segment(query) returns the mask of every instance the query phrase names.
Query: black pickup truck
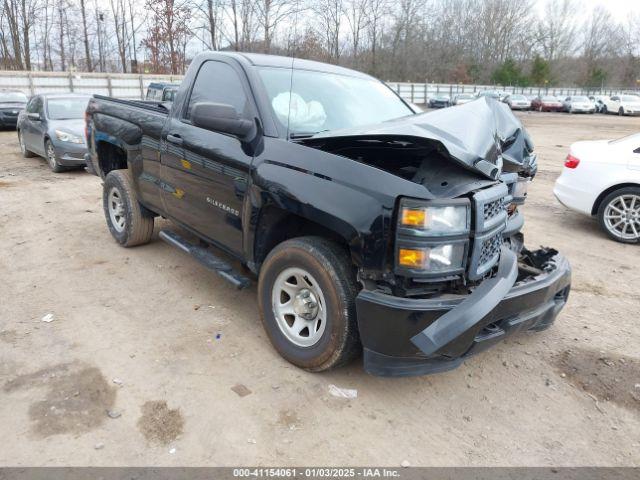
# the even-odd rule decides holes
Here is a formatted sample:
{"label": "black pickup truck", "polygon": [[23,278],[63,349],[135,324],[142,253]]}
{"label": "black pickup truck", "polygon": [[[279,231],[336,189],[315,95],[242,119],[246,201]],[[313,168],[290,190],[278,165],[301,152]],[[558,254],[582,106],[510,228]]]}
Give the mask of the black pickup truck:
{"label": "black pickup truck", "polygon": [[[104,209],[108,227],[116,241],[128,248],[151,240],[156,215],[171,219],[182,233],[162,229],[158,236],[187,253],[241,289],[256,279],[262,322],[275,348],[289,362],[314,372],[342,365],[363,351],[365,370],[377,375],[415,375],[447,370],[517,331],[540,331],[550,326],[566,302],[570,288],[569,262],[553,249],[526,250],[520,230],[524,221],[518,208],[538,167],[530,138],[506,105],[487,98],[435,112],[417,114],[384,83],[358,72],[316,62],[273,56],[205,51],[194,59],[168,112],[166,106],[95,96],[87,106],[88,168],[104,179]],[[246,268],[232,268],[234,257]]]}

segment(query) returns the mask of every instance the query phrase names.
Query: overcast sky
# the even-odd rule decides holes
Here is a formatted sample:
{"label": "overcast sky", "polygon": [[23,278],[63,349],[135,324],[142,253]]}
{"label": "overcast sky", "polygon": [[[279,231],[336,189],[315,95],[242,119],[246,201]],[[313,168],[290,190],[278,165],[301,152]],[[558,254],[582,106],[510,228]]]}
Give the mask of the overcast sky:
{"label": "overcast sky", "polygon": [[[585,12],[591,12],[593,8],[599,5],[606,7],[609,10],[616,20],[624,22],[632,14],[640,15],[640,0],[578,0],[577,3],[583,6]],[[539,8],[543,8],[547,0],[538,0]]]}

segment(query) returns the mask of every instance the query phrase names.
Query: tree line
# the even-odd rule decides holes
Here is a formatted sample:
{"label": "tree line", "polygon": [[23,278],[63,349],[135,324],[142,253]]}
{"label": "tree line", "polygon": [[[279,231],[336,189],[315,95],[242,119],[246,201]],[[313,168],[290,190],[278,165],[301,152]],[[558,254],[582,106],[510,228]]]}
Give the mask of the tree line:
{"label": "tree line", "polygon": [[493,0],[0,0],[0,68],[7,70],[29,70],[183,74],[192,56],[205,49],[281,54],[323,61],[354,68],[391,81],[458,83],[488,83],[528,86],[577,85],[587,87],[612,86],[630,88],[640,88],[640,15],[631,16],[621,23],[602,5],[586,12],[580,0]]}

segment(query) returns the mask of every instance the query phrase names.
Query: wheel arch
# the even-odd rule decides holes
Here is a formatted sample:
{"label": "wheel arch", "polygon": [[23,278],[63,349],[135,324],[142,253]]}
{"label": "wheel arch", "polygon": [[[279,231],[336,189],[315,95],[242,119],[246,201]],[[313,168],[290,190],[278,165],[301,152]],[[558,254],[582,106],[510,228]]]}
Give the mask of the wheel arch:
{"label": "wheel arch", "polygon": [[591,215],[595,215],[597,214],[601,204],[605,197],[611,193],[617,190],[629,187],[633,187],[640,188],[640,183],[632,182],[627,182],[623,183],[617,184],[606,189],[602,192],[600,194],[596,199],[593,206],[591,211]]}
{"label": "wheel arch", "polygon": [[112,170],[124,169],[128,169],[128,157],[126,151],[120,146],[112,142],[104,140],[100,140],[95,143],[95,145],[98,161],[99,172],[103,178]]}
{"label": "wheel arch", "polygon": [[271,204],[262,208],[257,221],[253,243],[253,264],[257,273],[267,256],[278,244],[290,239],[306,236],[316,236],[328,239],[344,248],[352,257],[353,253],[350,244],[350,239],[340,232],[320,222],[315,221],[298,214],[275,205]]}

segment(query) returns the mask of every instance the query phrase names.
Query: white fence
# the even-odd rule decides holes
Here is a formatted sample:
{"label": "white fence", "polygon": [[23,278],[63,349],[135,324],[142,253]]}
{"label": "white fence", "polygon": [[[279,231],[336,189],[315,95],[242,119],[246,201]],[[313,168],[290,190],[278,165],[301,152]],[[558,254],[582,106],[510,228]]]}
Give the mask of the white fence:
{"label": "white fence", "polygon": [[[146,90],[150,82],[178,82],[182,81],[182,76],[157,75],[120,74],[61,72],[30,72],[0,71],[0,88],[11,88],[21,90],[29,95],[44,93],[70,92],[107,95],[125,99],[143,99],[146,94]],[[415,104],[425,104],[427,99],[439,94],[445,94],[452,97],[459,93],[473,93],[482,90],[499,88],[495,86],[483,85],[437,84],[415,83],[401,83],[389,82],[388,84],[405,99]],[[611,94],[615,91],[594,89],[588,90],[572,87],[539,88],[535,87],[499,87],[500,90],[512,93],[535,94],[546,94],[563,96],[596,93]]]}
{"label": "white fence", "polygon": [[143,99],[146,94],[146,90],[150,82],[181,82],[182,76],[90,73],[42,72],[30,72],[0,71],[0,88],[18,89],[29,95],[45,93],[60,93],[69,92],[106,95],[124,99]]}

